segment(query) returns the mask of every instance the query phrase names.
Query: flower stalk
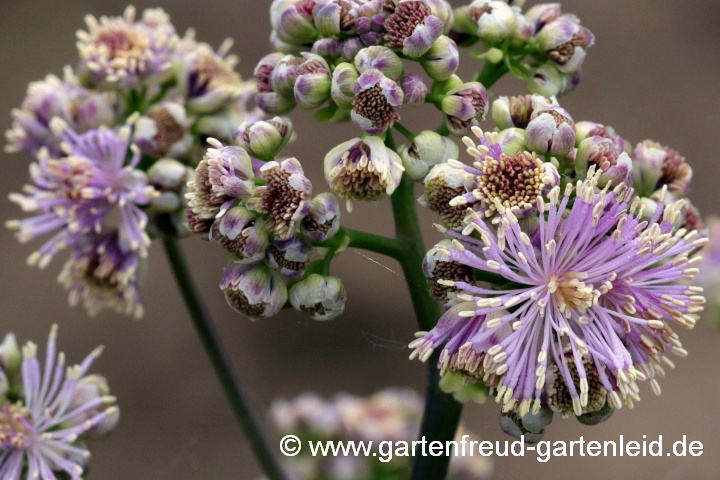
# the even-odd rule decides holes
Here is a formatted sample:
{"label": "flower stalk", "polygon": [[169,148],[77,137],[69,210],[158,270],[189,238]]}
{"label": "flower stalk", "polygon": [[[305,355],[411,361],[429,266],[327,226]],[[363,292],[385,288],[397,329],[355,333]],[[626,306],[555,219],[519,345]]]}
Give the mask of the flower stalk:
{"label": "flower stalk", "polygon": [[270,480],[288,480],[277,459],[257,413],[251,404],[250,395],[241,381],[233,366],[230,358],[221,341],[218,333],[196,287],[178,240],[174,238],[165,238],[162,242],[174,276],[182,295],[194,326],[221,384],[230,405],[248,440],[258,462]]}

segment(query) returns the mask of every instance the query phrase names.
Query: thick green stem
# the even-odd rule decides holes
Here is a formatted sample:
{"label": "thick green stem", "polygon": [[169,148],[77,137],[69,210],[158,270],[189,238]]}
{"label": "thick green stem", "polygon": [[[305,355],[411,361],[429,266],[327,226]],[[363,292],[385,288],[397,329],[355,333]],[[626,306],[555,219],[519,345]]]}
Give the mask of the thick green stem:
{"label": "thick green stem", "polygon": [[508,68],[504,62],[502,62],[495,64],[487,62],[481,72],[477,75],[476,80],[481,83],[487,89],[491,88],[494,84],[508,72]]}
{"label": "thick green stem", "polygon": [[233,411],[244,432],[259,463],[270,480],[287,480],[287,476],[282,469],[276,457],[257,413],[251,405],[250,395],[240,380],[213,324],[210,316],[192,279],[190,271],[178,241],[173,238],[165,238],[163,243],[172,271],[196,330]]}

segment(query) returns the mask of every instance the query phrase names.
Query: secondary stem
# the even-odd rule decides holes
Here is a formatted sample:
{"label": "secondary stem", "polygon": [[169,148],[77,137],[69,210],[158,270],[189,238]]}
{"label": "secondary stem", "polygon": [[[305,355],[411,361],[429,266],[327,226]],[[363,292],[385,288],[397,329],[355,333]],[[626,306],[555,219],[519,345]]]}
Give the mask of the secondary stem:
{"label": "secondary stem", "polygon": [[270,480],[287,480],[287,476],[283,471],[275,455],[270,442],[263,429],[261,420],[251,405],[250,395],[240,380],[214,326],[210,316],[192,279],[190,271],[178,241],[173,238],[165,238],[163,244],[173,273],[197,332],[233,411],[244,432],[259,463]]}

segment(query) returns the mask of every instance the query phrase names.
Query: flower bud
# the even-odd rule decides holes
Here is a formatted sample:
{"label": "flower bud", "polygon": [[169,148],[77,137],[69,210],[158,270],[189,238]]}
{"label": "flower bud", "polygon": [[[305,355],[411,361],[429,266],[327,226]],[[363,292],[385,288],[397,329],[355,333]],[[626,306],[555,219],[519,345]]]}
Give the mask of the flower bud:
{"label": "flower bud", "polygon": [[338,145],[327,154],[324,161],[324,167],[325,177],[332,191],[341,198],[355,199],[367,201],[375,201],[392,194],[400,183],[403,171],[402,160],[395,152],[387,148],[381,138],[370,136],[363,139],[356,138]]}
{"label": "flower bud", "polygon": [[546,24],[555,20],[562,15],[561,6],[559,3],[543,3],[534,6],[528,9],[525,14],[526,19],[532,24],[535,31],[541,30]]}
{"label": "flower bud", "polygon": [[403,75],[403,62],[392,50],[384,46],[372,46],[360,50],[355,57],[354,63],[358,70],[361,74],[369,70],[374,69],[379,71],[387,77],[393,80],[397,80]]}
{"label": "flower bud", "polygon": [[500,42],[514,35],[516,26],[516,16],[514,11],[504,1],[474,0],[468,8],[468,13],[470,17],[477,25],[476,35],[482,40],[489,42]]}
{"label": "flower bud", "polygon": [[498,144],[502,147],[504,154],[511,157],[515,157],[519,153],[527,150],[527,146],[525,142],[525,131],[520,128],[510,128],[499,132]]}
{"label": "flower bud", "polygon": [[450,132],[456,135],[460,135],[468,133],[471,127],[477,125],[480,121],[485,119],[489,100],[487,91],[481,83],[477,82],[464,83],[461,87],[460,87],[449,92],[442,101],[441,108],[445,115]]}
{"label": "flower bud", "polygon": [[438,282],[440,280],[447,280],[455,282],[464,282],[469,284],[473,284],[473,273],[471,268],[461,263],[452,261],[448,255],[444,252],[451,248],[452,242],[448,239],[444,239],[436,246],[430,249],[426,254],[423,261],[423,269],[426,279],[428,280],[430,296],[436,300],[446,302],[450,299],[448,294],[452,294],[458,291],[458,289]]}
{"label": "flower bud", "polygon": [[323,38],[315,41],[311,50],[312,53],[319,55],[327,59],[337,59],[343,56],[343,52],[344,42],[340,40],[332,38]]}
{"label": "flower bud", "polygon": [[306,109],[311,109],[318,108],[330,98],[332,79],[327,62],[320,56],[310,53],[306,53],[304,62],[298,66],[296,71],[297,75],[294,90],[295,99],[299,106]]}
{"label": "flower bud", "polygon": [[421,180],[426,176],[430,168],[437,164],[445,162],[450,159],[457,159],[459,152],[458,146],[451,139],[442,136],[431,130],[426,130],[415,136],[414,141],[411,145],[401,147],[400,153],[406,173],[414,180]]}
{"label": "flower bud", "polygon": [[291,4],[286,4],[282,12],[278,17],[276,30],[278,38],[284,42],[295,45],[300,45],[310,43],[315,39],[317,32],[313,23],[312,14],[313,7],[315,2],[299,1],[297,3]]}
{"label": "flower bud", "polygon": [[150,210],[159,213],[171,213],[180,210],[184,205],[183,199],[187,182],[194,178],[194,170],[178,161],[170,158],[165,158],[157,161],[152,165],[148,171],[148,183],[153,186],[160,195],[152,200]]}
{"label": "flower bud", "polygon": [[275,69],[278,65],[286,56],[276,52],[277,53],[268,54],[259,61],[254,70],[254,74],[258,91],[259,92],[270,92],[274,91],[271,82],[271,77]]}
{"label": "flower bud", "polygon": [[630,143],[625,139],[619,136],[612,127],[603,125],[595,122],[583,121],[576,123],[576,146],[589,137],[596,136],[604,137],[613,141],[618,152],[632,154],[632,149]]}
{"label": "flower bud", "polygon": [[602,173],[598,182],[598,186],[602,188],[610,181],[612,187],[623,183],[632,186],[632,162],[629,156],[625,153],[619,153],[613,141],[604,137],[594,136],[586,139],[581,142],[578,148],[575,159],[575,167],[577,178],[583,181],[587,176],[588,167],[594,166],[596,171],[601,171]]}
{"label": "flower bud", "polygon": [[[93,402],[97,402],[95,408],[85,409],[79,414],[73,417],[69,423],[73,425],[79,425],[92,419],[106,411],[108,406],[114,402],[110,396],[110,389],[105,378],[99,375],[89,375],[80,379],[77,383],[76,389],[67,411],[73,411]],[[94,439],[103,438],[113,431],[117,425],[119,421],[120,412],[118,408],[112,409],[112,414],[108,415],[100,422],[96,424],[89,430],[85,434]]]}
{"label": "flower bud", "polygon": [[241,205],[236,205],[228,210],[222,217],[214,222],[210,232],[210,240],[218,241],[227,251],[236,256],[237,263],[252,264],[262,260],[270,244],[269,234],[263,225],[262,219],[258,215]]}
{"label": "flower bud", "polygon": [[340,225],[340,210],[337,198],[331,193],[325,192],[318,195],[312,200],[310,210],[308,214],[303,220],[301,226],[301,232],[313,242],[321,242],[333,237],[339,231]]}
{"label": "flower bud", "polygon": [[384,25],[386,32],[385,41],[389,48],[402,49],[404,55],[414,58],[422,56],[429,50],[433,43],[445,31],[445,24],[441,19],[434,15],[430,6],[424,1],[406,1],[398,4],[392,14],[385,20]]}
{"label": "flower bud", "polygon": [[294,96],[294,89],[297,77],[297,69],[304,62],[304,58],[291,55],[286,55],[277,64],[270,75],[269,80],[269,86],[273,91],[285,96]]}
{"label": "flower bud", "polygon": [[343,42],[342,49],[342,55],[343,59],[349,62],[354,62],[354,59],[358,52],[365,46],[362,41],[358,38],[349,38]]}
{"label": "flower bud", "polygon": [[310,261],[310,257],[314,248],[296,235],[286,239],[275,238],[267,251],[267,262],[270,267],[279,272],[285,281],[291,281],[296,280],[304,274],[306,268]]}
{"label": "flower bud", "polygon": [[293,157],[279,163],[274,161],[266,163],[260,170],[260,174],[267,184],[256,188],[254,195],[248,202],[257,212],[269,215],[265,225],[268,230],[270,230],[281,238],[288,238],[294,235],[299,222],[307,215],[310,205],[308,198],[312,190],[312,184],[307,178],[299,161]]}
{"label": "flower bud", "polygon": [[526,142],[529,148],[536,152],[543,154],[548,153],[555,155],[566,155],[571,151],[575,144],[575,126],[572,118],[567,111],[556,105],[546,105],[534,111],[531,117],[531,120],[526,130]]}
{"label": "flower bud", "polygon": [[313,20],[319,34],[324,37],[333,37],[340,34],[349,32],[354,29],[356,12],[352,9],[352,4],[345,0],[327,0],[317,2],[313,11]]}
{"label": "flower bud", "polygon": [[333,71],[331,91],[331,96],[336,105],[343,109],[350,109],[355,98],[353,87],[360,75],[354,64],[344,62],[337,65]]}
{"label": "flower bud", "polygon": [[548,98],[540,95],[522,95],[524,96],[510,97],[510,98],[503,96],[494,101],[492,107],[492,119],[496,126],[501,130],[512,128],[526,129],[534,110],[542,106],[548,105],[552,103]]}
{"label": "flower bud", "polygon": [[633,153],[633,170],[634,184],[639,194],[647,195],[667,185],[668,191],[683,197],[688,193],[693,174],[692,169],[686,162],[684,157],[675,150],[650,140],[646,140],[639,143]]}
{"label": "flower bud", "polygon": [[419,199],[419,203],[428,208],[439,216],[444,224],[450,228],[455,229],[461,226],[467,210],[467,205],[450,205],[451,200],[466,193],[465,184],[465,170],[453,167],[446,163],[440,163],[431,168],[424,180],[425,188],[424,195]]}
{"label": "flower bud", "polygon": [[[452,395],[456,402],[465,404],[469,402],[478,403],[485,403],[488,397],[488,389],[482,382],[472,381],[468,381],[468,376],[461,373],[453,372],[449,372],[441,377],[439,384],[440,390],[449,395]],[[473,472],[474,474],[468,478],[481,478],[486,476],[485,472],[482,474]],[[467,478],[462,476],[459,478]]]}
{"label": "flower bud", "polygon": [[220,287],[230,307],[239,313],[246,315],[252,320],[264,317],[270,317],[278,313],[284,306],[288,298],[286,285],[280,274],[270,269],[262,263],[251,265],[246,265],[239,263],[231,263],[225,266]]}
{"label": "flower bud", "polygon": [[532,94],[542,95],[549,98],[563,95],[572,89],[570,86],[570,77],[562,73],[551,63],[545,63],[536,69],[532,78],[528,79],[528,91]]}
{"label": "flower bud", "polygon": [[394,81],[386,77],[378,70],[371,69],[363,73],[356,82],[353,88],[355,98],[351,115],[353,120],[357,124],[367,133],[373,135],[378,135],[383,133],[401,118],[394,108],[402,106],[403,100],[403,91]]}
{"label": "flower bud", "polygon": [[188,118],[183,105],[175,102],[164,102],[154,106],[149,110],[148,114],[137,119],[133,137],[134,142],[144,154],[156,157],[183,157],[189,149],[193,140],[189,130],[192,120]]}
{"label": "flower bud", "polygon": [[279,53],[275,53],[266,56],[259,62],[254,71],[258,93],[255,98],[256,105],[264,112],[273,115],[281,115],[290,112],[295,106],[295,101],[292,95],[285,95],[274,91],[271,82],[272,75],[277,66],[285,56]]}
{"label": "flower bud", "polygon": [[15,335],[11,333],[6,335],[0,347],[0,367],[5,373],[10,380],[13,377],[18,373],[22,360],[22,354],[17,344]]}
{"label": "flower bud", "polygon": [[275,157],[289,141],[292,134],[292,123],[288,118],[282,117],[275,117],[269,120],[249,121],[243,122],[240,126],[233,134],[233,140],[237,143],[244,147],[246,151],[255,157],[266,161]]}
{"label": "flower bud", "polygon": [[555,62],[559,71],[569,74],[578,70],[583,62],[588,48],[594,44],[594,35],[586,28],[580,25],[575,17],[563,15],[543,26],[534,37],[540,47],[547,52],[548,56]]}
{"label": "flower bud", "polygon": [[312,274],[298,282],[290,288],[289,297],[290,302],[295,309],[309,314],[314,320],[323,321],[331,320],[337,318],[344,312],[346,300],[346,292],[342,282],[339,278],[333,277],[327,277],[317,274]]}
{"label": "flower bud", "polygon": [[424,104],[425,98],[428,93],[428,89],[424,82],[422,76],[415,74],[405,76],[401,79],[400,83],[404,96],[404,103],[409,105],[416,106]]}
{"label": "flower bud", "polygon": [[444,81],[448,79],[457,71],[459,64],[459,54],[457,46],[453,40],[442,34],[433,44],[426,54],[422,56],[420,63],[427,75],[432,79],[438,81]]}

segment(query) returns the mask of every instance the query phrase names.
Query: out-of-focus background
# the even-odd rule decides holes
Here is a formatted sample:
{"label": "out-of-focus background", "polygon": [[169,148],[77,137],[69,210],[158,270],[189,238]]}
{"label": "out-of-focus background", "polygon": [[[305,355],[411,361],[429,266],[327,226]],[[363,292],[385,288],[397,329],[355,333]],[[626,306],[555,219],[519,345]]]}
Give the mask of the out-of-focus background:
{"label": "out-of-focus background", "polygon": [[[60,343],[72,361],[78,361],[100,342],[108,347],[95,369],[108,377],[122,409],[121,424],[113,436],[93,447],[92,478],[108,480],[135,478],[147,479],[256,478],[259,472],[194,333],[160,247],[153,245],[145,298],[146,317],[139,322],[107,313],[90,320],[81,309],[71,310],[56,279],[62,260],[58,259],[43,272],[24,265],[31,247],[17,244],[9,231],[0,231],[1,301],[0,332],[14,331],[22,342],[31,339],[42,343],[52,322],[60,323]],[[602,1],[564,0],[563,10],[577,14],[598,38],[585,63],[585,80],[576,92],[560,100],[576,119],[609,123],[634,143],[650,136],[687,156],[695,171],[692,199],[704,214],[719,213],[717,181],[720,177],[717,81],[720,75],[720,2],[713,0]],[[408,361],[406,344],[416,329],[411,306],[396,263],[376,255],[347,251],[333,265],[333,273],[343,278],[349,294],[346,315],[330,323],[317,323],[291,311],[254,324],[230,311],[217,287],[225,253],[217,246],[191,238],[183,242],[202,290],[238,368],[252,390],[257,405],[264,413],[275,396],[289,397],[311,389],[327,396],[339,391],[365,395],[392,384],[423,390],[426,371],[421,363]],[[625,439],[640,440],[663,434],[666,445],[684,436],[704,443],[706,453],[698,458],[587,458],[554,459],[544,465],[531,458],[495,458],[496,479],[513,479],[529,475],[538,480],[562,478],[626,478],[631,474],[634,480],[715,479],[720,468],[720,418],[718,414],[720,332],[701,322],[693,332],[682,332],[682,339],[690,353],[662,383],[663,395],[657,398],[645,387],[642,402],[633,410],[622,409],[600,427],[586,427],[572,420],[555,419],[545,439]],[[10,127],[10,110],[21,103],[28,82],[60,71],[76,58],[75,35],[86,13],[120,15],[127,4],[122,0],[2,0],[0,10],[0,131]],[[227,35],[236,39],[233,51],[241,57],[240,72],[249,78],[257,61],[269,51],[268,2],[259,0],[146,0],[135,2],[138,9],[158,5],[167,10],[179,31],[195,27],[198,39],[218,46]],[[315,126],[309,113],[293,113],[298,139],[288,150],[300,159],[319,193],[323,190],[322,161],[327,149],[360,133],[352,124],[332,128]],[[0,154],[0,218],[18,218],[20,210],[5,198],[27,181],[28,157]],[[354,213],[343,215],[343,225],[389,234],[392,225],[387,202],[376,204],[357,204]],[[506,439],[497,425],[498,405],[467,405],[463,421],[486,440]],[[437,113],[429,106],[408,114],[405,123],[416,130],[437,125]],[[523,93],[525,85],[511,78],[494,89],[500,93]],[[479,66],[464,55],[460,74],[467,79]],[[424,223],[429,227],[433,216],[423,212]],[[428,227],[427,244],[437,238]]]}

